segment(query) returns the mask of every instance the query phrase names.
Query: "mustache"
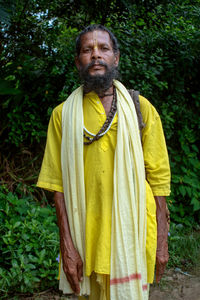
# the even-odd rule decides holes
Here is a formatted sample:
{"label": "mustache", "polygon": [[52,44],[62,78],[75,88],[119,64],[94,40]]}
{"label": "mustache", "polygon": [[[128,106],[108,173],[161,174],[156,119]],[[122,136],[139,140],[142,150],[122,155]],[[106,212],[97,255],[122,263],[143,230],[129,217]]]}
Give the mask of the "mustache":
{"label": "mustache", "polygon": [[96,60],[91,62],[83,68],[83,71],[87,71],[86,72],[92,67],[95,65],[98,65],[103,66],[107,69],[106,70],[108,69],[108,65],[104,62],[100,60]]}

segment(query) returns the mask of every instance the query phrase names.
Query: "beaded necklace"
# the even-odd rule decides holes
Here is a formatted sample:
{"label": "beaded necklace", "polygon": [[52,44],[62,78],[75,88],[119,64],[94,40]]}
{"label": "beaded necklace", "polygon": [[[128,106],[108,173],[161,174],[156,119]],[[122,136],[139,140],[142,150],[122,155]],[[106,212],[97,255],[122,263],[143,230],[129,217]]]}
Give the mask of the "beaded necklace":
{"label": "beaded necklace", "polygon": [[[114,86],[113,91],[113,100],[112,102],[110,111],[107,117],[105,122],[101,128],[96,135],[88,131],[84,125],[84,129],[83,134],[85,139],[86,138],[89,141],[86,141],[85,140],[84,145],[89,145],[95,141],[96,141],[106,134],[110,128],[111,126],[117,111],[117,100],[116,89]],[[90,135],[90,136],[86,135],[86,133]],[[90,137],[91,135],[93,137]]]}

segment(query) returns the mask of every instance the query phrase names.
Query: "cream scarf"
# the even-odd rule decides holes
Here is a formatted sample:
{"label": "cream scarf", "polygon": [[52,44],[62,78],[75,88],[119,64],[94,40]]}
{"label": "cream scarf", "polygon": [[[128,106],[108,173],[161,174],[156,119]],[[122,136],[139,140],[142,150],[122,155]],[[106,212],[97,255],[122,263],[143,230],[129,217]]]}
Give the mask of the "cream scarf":
{"label": "cream scarf", "polygon": [[[146,257],[146,207],[145,184],[145,176],[144,163],[137,118],[133,102],[126,88],[118,81],[114,81],[117,93],[118,128],[114,167],[114,189],[112,215],[111,244],[110,296],[110,300],[148,300],[148,295]],[[85,220],[86,216],[83,153],[84,149],[83,142],[83,90],[82,86],[73,92],[65,102],[62,111],[62,132],[61,161],[65,201],[70,227],[72,237],[75,247],[77,248],[85,266]],[[65,293],[73,293],[67,281],[61,264],[60,283],[60,288]],[[80,295],[90,295],[90,280],[85,275],[81,286],[81,291]]]}

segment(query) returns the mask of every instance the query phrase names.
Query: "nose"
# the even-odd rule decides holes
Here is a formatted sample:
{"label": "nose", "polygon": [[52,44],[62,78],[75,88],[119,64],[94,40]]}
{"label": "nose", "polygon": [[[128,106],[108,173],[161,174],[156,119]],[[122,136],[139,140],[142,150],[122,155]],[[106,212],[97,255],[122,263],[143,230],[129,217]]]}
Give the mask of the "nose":
{"label": "nose", "polygon": [[101,57],[101,53],[98,48],[99,47],[94,47],[92,53],[92,59],[100,59]]}

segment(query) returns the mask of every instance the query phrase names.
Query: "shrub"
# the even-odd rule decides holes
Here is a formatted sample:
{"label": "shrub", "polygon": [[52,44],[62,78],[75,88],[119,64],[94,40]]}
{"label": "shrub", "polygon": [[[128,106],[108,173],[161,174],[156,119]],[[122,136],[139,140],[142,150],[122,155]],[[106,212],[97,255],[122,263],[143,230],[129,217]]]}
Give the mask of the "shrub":
{"label": "shrub", "polygon": [[168,267],[177,267],[182,268],[187,270],[190,268],[199,267],[200,251],[200,233],[197,231],[192,230],[191,226],[187,227],[182,224],[176,224],[172,223],[170,226],[169,248],[169,252],[170,258],[168,263]]}
{"label": "shrub", "polygon": [[123,83],[129,88],[134,88],[151,101],[161,115],[166,136],[172,170],[172,199],[171,213],[172,219],[176,222],[183,222],[187,225],[192,221],[198,221],[200,216],[199,185],[199,136],[200,124],[199,120],[200,98],[199,88],[200,66],[200,32],[199,28],[200,8],[200,2],[196,0],[190,1],[186,0],[168,1],[112,1],[112,5],[108,0],[105,8],[99,6],[102,1],[98,2],[98,13],[84,1],[79,10],[71,9],[71,5],[76,5],[76,1],[67,5],[57,1],[51,1],[51,5],[44,1],[37,0],[33,3],[25,1],[10,1],[17,4],[10,17],[10,21],[0,31],[2,42],[2,50],[0,58],[0,93],[2,100],[0,104],[0,117],[2,121],[1,138],[6,140],[6,149],[29,147],[35,150],[45,139],[48,120],[52,110],[57,104],[66,99],[69,94],[79,83],[74,61],[74,44],[77,33],[88,21],[97,23],[104,19],[104,24],[114,31],[119,40],[121,53],[120,68]]}
{"label": "shrub", "polygon": [[0,247],[1,251],[0,262],[0,295],[5,297],[9,293],[29,293],[51,287],[56,285],[56,278],[58,274],[58,265],[56,258],[59,252],[58,231],[55,221],[55,209],[47,205],[42,207],[35,203],[31,197],[23,196],[19,198],[17,195],[7,191],[5,187],[0,187]]}

